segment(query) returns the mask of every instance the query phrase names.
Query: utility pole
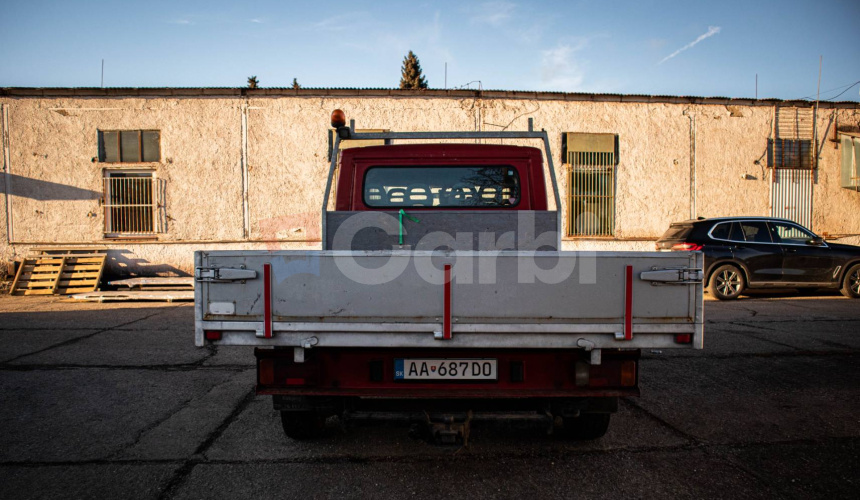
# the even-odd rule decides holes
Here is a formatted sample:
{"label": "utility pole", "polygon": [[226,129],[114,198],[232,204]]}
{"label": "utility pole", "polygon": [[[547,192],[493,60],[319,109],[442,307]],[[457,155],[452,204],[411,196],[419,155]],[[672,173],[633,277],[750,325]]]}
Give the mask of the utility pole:
{"label": "utility pole", "polygon": [[813,115],[813,141],[814,167],[817,168],[818,166],[819,152],[818,148],[817,125],[817,115],[819,107],[820,93],[820,88],[822,69],[823,55],[820,55],[819,64],[819,70],[817,92],[816,100]]}

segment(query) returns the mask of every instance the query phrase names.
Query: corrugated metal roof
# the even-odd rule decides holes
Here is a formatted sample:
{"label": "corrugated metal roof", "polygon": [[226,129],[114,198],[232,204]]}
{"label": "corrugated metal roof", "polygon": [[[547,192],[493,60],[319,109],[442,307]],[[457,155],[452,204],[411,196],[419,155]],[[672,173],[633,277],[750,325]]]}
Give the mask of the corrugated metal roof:
{"label": "corrugated metal roof", "polygon": [[[253,97],[301,96],[306,97],[396,97],[417,96],[441,98],[467,98],[552,100],[614,102],[661,102],[705,104],[766,105],[777,103],[810,106],[815,102],[803,99],[787,100],[772,98],[736,98],[720,96],[679,96],[636,94],[566,92],[489,89],[438,89],[410,90],[387,88],[313,87],[294,89],[290,87],[260,87],[253,89],[244,87],[37,87],[0,87],[0,97],[157,97],[166,96],[189,97],[197,96],[218,97],[246,96]],[[860,103],[853,101],[820,101],[820,107],[831,107],[835,105],[858,107]]]}

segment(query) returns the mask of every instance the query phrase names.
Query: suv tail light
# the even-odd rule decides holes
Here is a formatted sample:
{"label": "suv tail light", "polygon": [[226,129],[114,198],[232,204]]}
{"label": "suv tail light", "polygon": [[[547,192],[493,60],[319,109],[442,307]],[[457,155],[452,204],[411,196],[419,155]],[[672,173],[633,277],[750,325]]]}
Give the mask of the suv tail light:
{"label": "suv tail light", "polygon": [[674,244],[671,248],[671,250],[676,251],[698,251],[703,249],[702,245],[694,243],[682,242],[684,243],[680,243]]}

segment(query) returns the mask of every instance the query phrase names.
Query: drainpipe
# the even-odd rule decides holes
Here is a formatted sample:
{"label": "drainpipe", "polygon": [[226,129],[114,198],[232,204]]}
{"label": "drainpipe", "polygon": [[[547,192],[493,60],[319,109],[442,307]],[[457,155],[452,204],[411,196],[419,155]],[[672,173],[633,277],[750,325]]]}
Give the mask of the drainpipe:
{"label": "drainpipe", "polygon": [[696,147],[696,127],[695,114],[691,113],[689,109],[685,109],[682,114],[688,117],[690,124],[690,172],[689,176],[690,180],[690,219],[695,219],[697,216],[697,170]]}
{"label": "drainpipe", "polygon": [[243,239],[248,240],[250,236],[249,192],[248,144],[248,106],[247,99],[242,103],[241,112],[241,159],[242,181],[243,224]]}
{"label": "drainpipe", "polygon": [[0,133],[0,140],[2,140],[4,175],[4,190],[6,209],[6,227],[7,243],[11,244],[14,239],[14,231],[12,215],[11,185],[10,156],[10,146],[8,118],[8,105],[0,105],[0,118],[2,127],[2,133]]}

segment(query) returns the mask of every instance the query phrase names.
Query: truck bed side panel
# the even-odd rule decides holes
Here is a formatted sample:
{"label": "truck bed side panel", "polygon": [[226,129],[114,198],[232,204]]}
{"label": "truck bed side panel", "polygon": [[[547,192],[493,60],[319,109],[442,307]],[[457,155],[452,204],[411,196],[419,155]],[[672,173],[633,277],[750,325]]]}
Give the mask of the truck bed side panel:
{"label": "truck bed side panel", "polygon": [[[702,282],[683,284],[658,283],[640,278],[641,273],[666,268],[701,268],[702,254],[681,252],[661,253],[513,252],[308,251],[246,252],[199,252],[200,267],[255,270],[256,278],[240,281],[198,283],[198,344],[202,344],[201,331],[208,329],[237,332],[224,337],[220,343],[250,345],[300,345],[300,336],[314,335],[321,345],[413,346],[434,345],[468,346],[479,340],[487,346],[516,347],[530,341],[548,348],[588,335],[600,337],[602,347],[671,347],[671,336],[686,332],[694,336],[692,344],[674,347],[701,347]],[[446,284],[443,271],[445,264],[452,265],[452,278],[449,289],[454,341],[433,341],[433,333],[442,330]],[[270,271],[273,338],[261,338],[267,296],[261,279],[267,267]],[[616,338],[623,334],[629,317],[635,342]],[[627,266],[632,270],[629,308],[627,300]]]}

